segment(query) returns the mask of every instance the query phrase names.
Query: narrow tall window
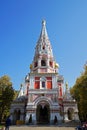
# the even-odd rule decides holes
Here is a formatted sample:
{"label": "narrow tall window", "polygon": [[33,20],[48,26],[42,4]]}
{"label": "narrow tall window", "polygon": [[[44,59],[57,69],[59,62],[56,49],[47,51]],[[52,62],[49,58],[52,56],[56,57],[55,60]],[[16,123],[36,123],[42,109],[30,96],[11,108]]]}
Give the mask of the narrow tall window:
{"label": "narrow tall window", "polygon": [[51,60],[49,63],[52,68],[53,66],[53,62]]}
{"label": "narrow tall window", "polygon": [[36,61],[34,64],[34,67],[37,67],[38,65],[38,63]]}
{"label": "narrow tall window", "polygon": [[46,82],[42,81],[42,88],[45,88],[45,83]]}
{"label": "narrow tall window", "polygon": [[40,79],[40,89],[45,89],[46,87],[46,79],[43,75]]}
{"label": "narrow tall window", "polygon": [[45,46],[43,46],[43,51],[45,48]]}
{"label": "narrow tall window", "polygon": [[46,66],[46,61],[45,60],[41,60],[41,66]]}

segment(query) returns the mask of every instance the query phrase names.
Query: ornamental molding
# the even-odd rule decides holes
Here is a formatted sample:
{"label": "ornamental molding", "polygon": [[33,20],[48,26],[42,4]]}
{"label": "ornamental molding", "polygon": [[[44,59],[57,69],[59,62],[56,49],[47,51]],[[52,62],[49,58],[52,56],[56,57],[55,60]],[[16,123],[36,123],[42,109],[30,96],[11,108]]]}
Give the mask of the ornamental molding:
{"label": "ornamental molding", "polygon": [[38,97],[34,102],[35,107],[36,106],[42,102],[44,102],[44,103],[49,105],[50,106],[54,105],[53,104],[53,103],[49,98],[42,96],[43,97]]}

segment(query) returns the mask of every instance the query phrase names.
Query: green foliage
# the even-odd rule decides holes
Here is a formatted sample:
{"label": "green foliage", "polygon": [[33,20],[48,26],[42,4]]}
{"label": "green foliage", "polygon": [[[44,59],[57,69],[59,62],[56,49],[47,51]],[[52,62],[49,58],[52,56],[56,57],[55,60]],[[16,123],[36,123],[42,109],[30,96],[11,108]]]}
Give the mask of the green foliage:
{"label": "green foliage", "polygon": [[81,120],[87,120],[87,65],[84,66],[84,72],[79,76],[81,77],[77,78],[75,85],[74,85],[72,89],[71,87],[71,93],[76,100],[78,104],[79,114]]}
{"label": "green foliage", "polygon": [[9,112],[10,106],[13,100],[14,96],[14,90],[12,86],[12,82],[11,82],[9,77],[6,75],[2,77],[0,77],[0,123],[2,119],[5,118],[5,115],[6,117]]}

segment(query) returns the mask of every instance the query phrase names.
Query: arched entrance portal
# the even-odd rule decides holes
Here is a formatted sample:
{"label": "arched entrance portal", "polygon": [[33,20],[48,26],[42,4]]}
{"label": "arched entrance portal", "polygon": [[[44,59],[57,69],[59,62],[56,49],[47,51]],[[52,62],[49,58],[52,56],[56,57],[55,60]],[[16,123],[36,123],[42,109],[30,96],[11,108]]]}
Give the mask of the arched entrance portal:
{"label": "arched entrance portal", "polygon": [[36,115],[37,123],[40,124],[48,124],[50,121],[50,109],[48,104],[39,104],[38,106],[37,104]]}
{"label": "arched entrance portal", "polygon": [[68,111],[68,118],[69,120],[73,120],[73,118],[74,110],[71,108],[69,108]]}

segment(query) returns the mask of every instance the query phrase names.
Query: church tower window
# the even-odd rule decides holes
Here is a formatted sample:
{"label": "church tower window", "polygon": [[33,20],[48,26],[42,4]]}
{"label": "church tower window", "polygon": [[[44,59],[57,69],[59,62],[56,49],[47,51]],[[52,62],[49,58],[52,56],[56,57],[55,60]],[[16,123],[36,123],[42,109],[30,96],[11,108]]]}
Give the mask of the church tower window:
{"label": "church tower window", "polygon": [[45,60],[41,60],[41,66],[46,66],[46,61]]}
{"label": "church tower window", "polygon": [[53,68],[53,62],[51,61],[49,63],[51,68],[52,66]]}
{"label": "church tower window", "polygon": [[42,88],[45,88],[45,83],[46,82],[42,81]]}
{"label": "church tower window", "polygon": [[36,61],[34,64],[34,67],[37,67],[38,65],[38,63]]}
{"label": "church tower window", "polygon": [[45,46],[43,46],[43,51],[45,48]]}
{"label": "church tower window", "polygon": [[43,75],[40,79],[40,87],[41,89],[45,89],[46,87],[46,79]]}

